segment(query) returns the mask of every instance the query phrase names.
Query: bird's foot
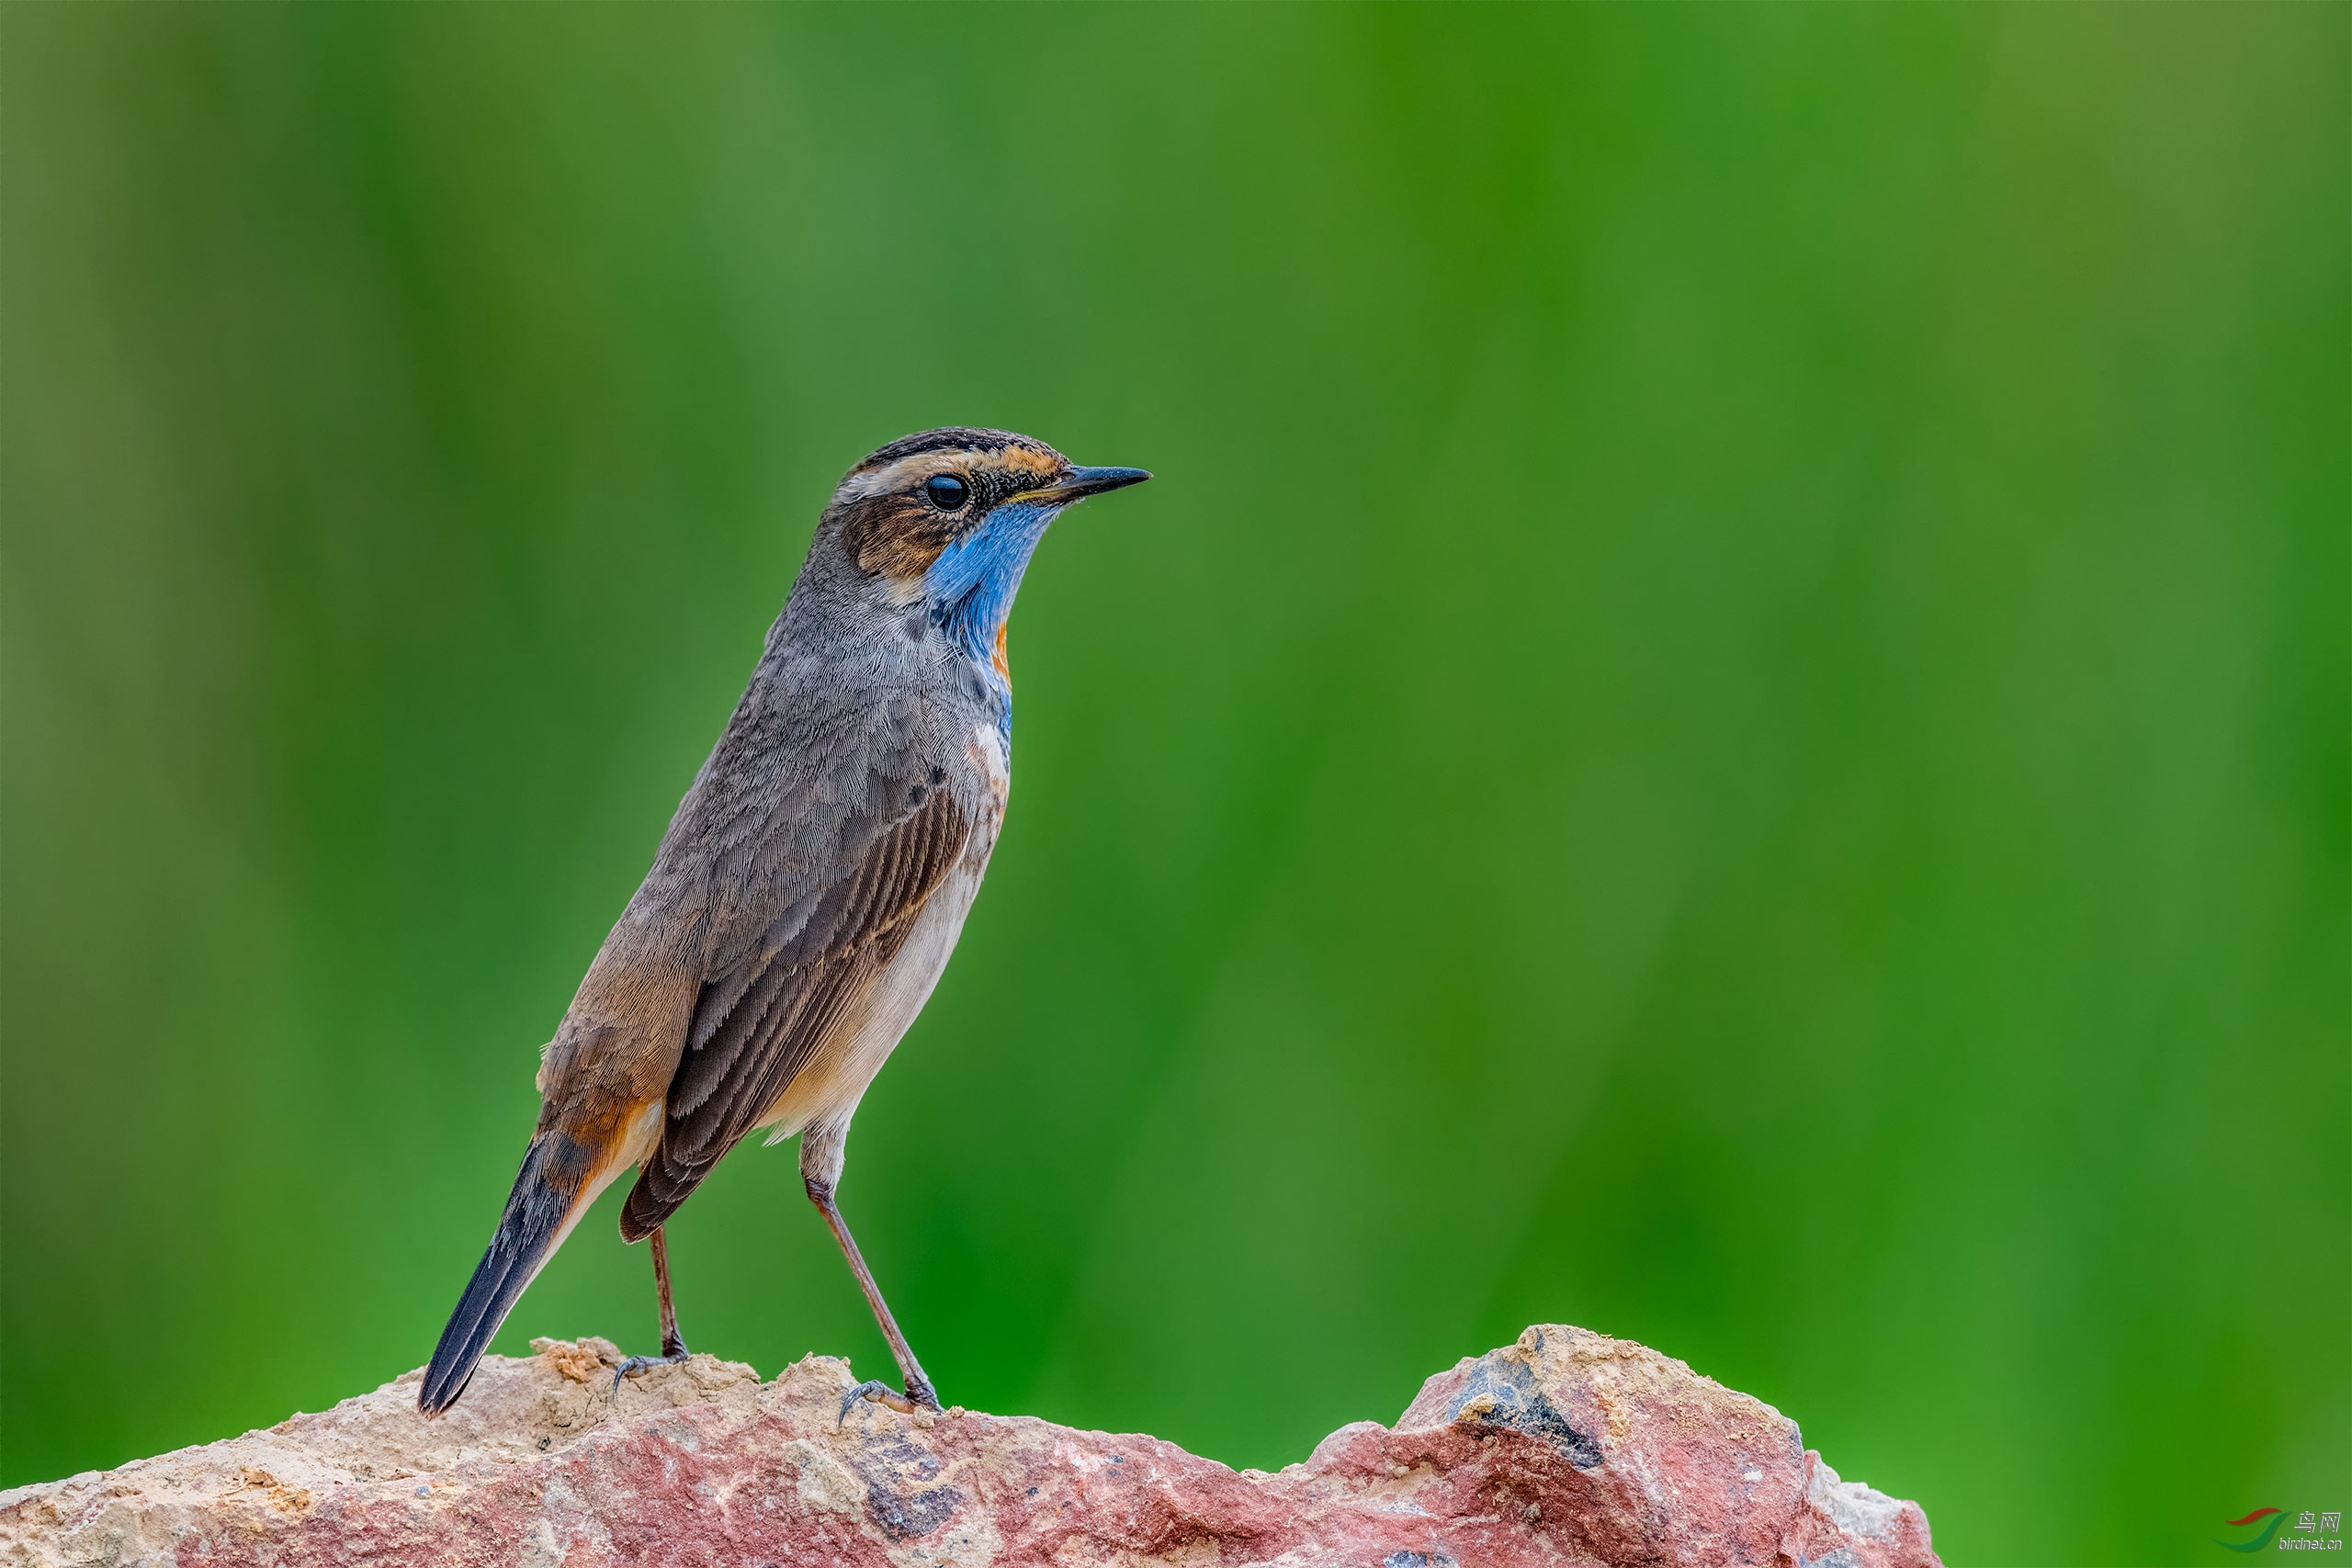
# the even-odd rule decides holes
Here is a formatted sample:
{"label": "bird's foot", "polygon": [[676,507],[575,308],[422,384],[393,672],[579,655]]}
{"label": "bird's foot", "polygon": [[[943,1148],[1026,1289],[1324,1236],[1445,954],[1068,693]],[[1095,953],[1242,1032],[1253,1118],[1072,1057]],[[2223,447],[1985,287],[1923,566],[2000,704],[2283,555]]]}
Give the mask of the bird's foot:
{"label": "bird's foot", "polygon": [[631,1356],[623,1360],[616,1370],[613,1383],[613,1393],[616,1396],[623,1380],[649,1368],[683,1363],[691,1354],[682,1342],[667,1348],[661,1356]]}
{"label": "bird's foot", "polygon": [[837,1427],[845,1421],[850,1411],[861,1400],[883,1404],[902,1414],[912,1415],[924,1411],[935,1414],[941,1410],[935,1393],[928,1382],[910,1379],[904,1394],[878,1380],[870,1380],[851,1389],[842,1399]]}

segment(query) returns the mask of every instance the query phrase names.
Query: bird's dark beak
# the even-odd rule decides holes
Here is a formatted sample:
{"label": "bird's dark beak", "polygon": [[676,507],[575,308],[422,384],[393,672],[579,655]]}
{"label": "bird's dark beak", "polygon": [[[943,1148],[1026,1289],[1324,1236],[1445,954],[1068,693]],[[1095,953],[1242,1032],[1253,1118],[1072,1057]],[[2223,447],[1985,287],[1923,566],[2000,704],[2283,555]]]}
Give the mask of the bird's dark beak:
{"label": "bird's dark beak", "polygon": [[1073,467],[1055,484],[1033,494],[1038,499],[1056,504],[1066,504],[1091,496],[1141,482],[1153,477],[1148,471],[1138,468],[1112,467]]}

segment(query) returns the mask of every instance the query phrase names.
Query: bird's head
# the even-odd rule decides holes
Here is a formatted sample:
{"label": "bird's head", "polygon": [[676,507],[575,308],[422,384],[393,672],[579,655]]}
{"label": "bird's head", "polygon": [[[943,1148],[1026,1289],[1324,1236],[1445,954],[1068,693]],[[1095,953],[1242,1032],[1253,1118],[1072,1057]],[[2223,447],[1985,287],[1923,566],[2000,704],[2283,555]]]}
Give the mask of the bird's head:
{"label": "bird's head", "polygon": [[1144,469],[1075,466],[1044,442],[1009,432],[957,427],[908,435],[877,450],[848,472],[836,491],[828,514],[838,520],[841,546],[859,570],[885,582],[901,603],[923,600],[949,636],[978,660],[990,658],[1032,552],[1057,514],[1084,498],[1148,479]]}

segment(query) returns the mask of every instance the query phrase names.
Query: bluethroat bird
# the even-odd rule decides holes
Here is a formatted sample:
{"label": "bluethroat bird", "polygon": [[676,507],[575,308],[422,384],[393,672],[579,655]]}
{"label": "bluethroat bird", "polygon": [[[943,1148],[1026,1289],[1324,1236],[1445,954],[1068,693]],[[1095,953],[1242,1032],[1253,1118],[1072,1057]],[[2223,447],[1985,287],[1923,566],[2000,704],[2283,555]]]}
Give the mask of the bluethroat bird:
{"label": "bluethroat bird", "polygon": [[526,1288],[602,1190],[634,1165],[638,1175],[618,1220],[624,1241],[650,1240],[663,1353],[628,1360],[618,1375],[686,1356],[672,1298],[662,1225],[736,1142],[763,1128],[771,1144],[797,1133],[802,1182],[864,1292],[903,1376],[903,1396],[876,1381],[855,1392],[902,1409],[938,1408],[936,1393],[892,1315],[835,1202],[850,1122],[863,1094],[929,997],[956,942],[995,845],[1008,797],[1011,698],[1005,625],[1029,558],[1065,507],[1151,477],[1140,468],[1076,467],[1042,441],[1003,431],[950,427],[904,437],[874,452],[842,479],[740,704],[673,818],[647,874],[593,962],[541,1062],[537,1123],[491,1243],[435,1348],[418,1398],[424,1413],[439,1413],[459,1398],[494,1335]]}

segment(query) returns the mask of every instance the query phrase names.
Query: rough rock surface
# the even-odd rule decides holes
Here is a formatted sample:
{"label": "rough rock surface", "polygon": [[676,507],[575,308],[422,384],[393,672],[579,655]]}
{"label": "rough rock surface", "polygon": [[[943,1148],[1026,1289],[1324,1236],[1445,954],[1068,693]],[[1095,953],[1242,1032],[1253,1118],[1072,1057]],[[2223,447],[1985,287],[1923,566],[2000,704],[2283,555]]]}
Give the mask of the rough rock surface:
{"label": "rough rock surface", "polygon": [[811,1356],[764,1385],[749,1367],[704,1356],[625,1380],[615,1392],[616,1348],[602,1339],[536,1342],[533,1359],[489,1358],[455,1411],[429,1422],[413,1408],[420,1373],[265,1431],[0,1495],[0,1562],[8,1564],[473,1564],[545,1568],[631,1562],[753,1567],[838,1562],[915,1568],[1029,1564],[1363,1564],[1370,1568],[1538,1564],[1783,1564],[1790,1568],[1873,1568],[1937,1563],[1921,1509],[1837,1477],[1779,1413],[1643,1346],[1567,1327],[1545,1326],[1430,1379],[1393,1428],[1364,1421],[1343,1427],[1282,1472],[1237,1472],[1160,1441],[965,1412],[908,1417],[861,1401],[842,1418],[848,1364]]}

